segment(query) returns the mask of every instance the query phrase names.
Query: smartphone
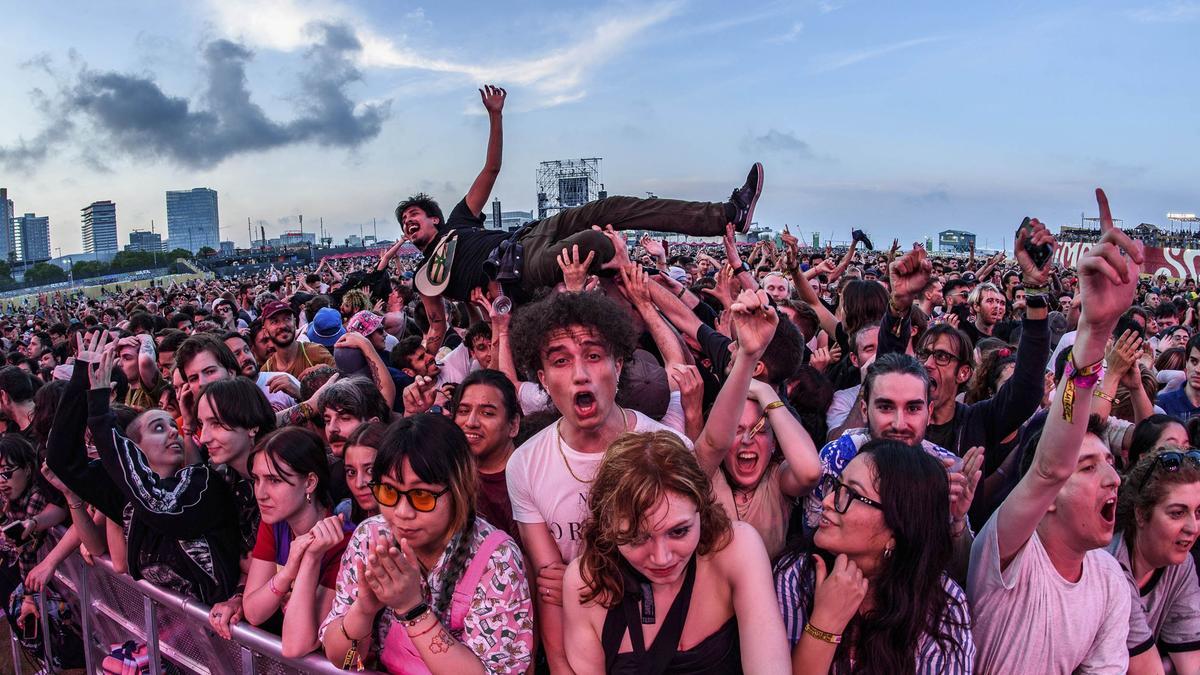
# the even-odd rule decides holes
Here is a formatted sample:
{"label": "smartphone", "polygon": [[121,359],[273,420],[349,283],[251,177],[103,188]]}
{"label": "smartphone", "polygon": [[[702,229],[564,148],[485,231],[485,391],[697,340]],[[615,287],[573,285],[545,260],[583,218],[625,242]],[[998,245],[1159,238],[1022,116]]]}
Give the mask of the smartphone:
{"label": "smartphone", "polygon": [[[1051,246],[1047,244],[1037,245],[1033,244],[1031,240],[1027,239],[1023,245],[1024,250],[1029,254],[1035,266],[1039,269],[1044,268],[1052,255],[1052,250]],[[1023,230],[1028,234],[1032,234],[1031,218],[1025,217],[1021,225],[1018,230],[1018,237]]]}
{"label": "smartphone", "polygon": [[23,543],[24,539],[24,525],[19,521],[15,521],[0,528],[6,538],[12,542],[18,544]]}
{"label": "smartphone", "polygon": [[662,273],[657,267],[643,266],[644,271],[649,275],[656,275]]}

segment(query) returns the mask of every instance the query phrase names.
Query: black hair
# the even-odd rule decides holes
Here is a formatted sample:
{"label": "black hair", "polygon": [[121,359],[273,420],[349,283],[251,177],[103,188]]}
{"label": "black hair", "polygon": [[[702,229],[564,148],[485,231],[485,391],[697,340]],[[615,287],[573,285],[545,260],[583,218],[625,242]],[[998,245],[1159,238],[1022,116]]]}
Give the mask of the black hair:
{"label": "black hair", "polygon": [[[925,635],[937,642],[945,653],[962,652],[964,647],[954,635],[965,633],[971,626],[956,624],[955,615],[967,616],[966,607],[953,607],[961,602],[950,595],[943,578],[953,556],[949,506],[949,484],[945,467],[921,448],[882,438],[866,442],[857,454],[870,457],[884,521],[896,542],[889,555],[885,553],[879,573],[871,582],[875,604],[869,611],[852,619],[842,633],[846,636],[835,651],[833,672],[850,672],[850,651],[854,650],[854,672],[915,674],[916,661],[913,657]],[[795,564],[798,553],[792,553],[779,564]]]}
{"label": "black hair", "polygon": [[812,366],[806,364],[799,367],[792,380],[795,384],[789,395],[789,399],[802,425],[815,442],[821,442],[826,438],[828,431],[826,412],[831,404],[834,396],[834,387],[825,375]]}
{"label": "black hair", "polygon": [[0,368],[0,390],[4,391],[15,403],[23,403],[32,399],[40,385],[39,381],[19,367],[14,365],[10,365]]}
{"label": "black hair", "polygon": [[775,331],[761,357],[767,382],[776,387],[792,378],[803,359],[805,348],[804,341],[797,327],[781,315]]}
{"label": "black hair", "polygon": [[492,338],[492,331],[490,325],[485,322],[476,322],[469,327],[464,337],[463,342],[467,345],[468,349],[473,349],[475,339],[479,337],[483,337],[489,340]]}
{"label": "black hair", "polygon": [[[286,474],[291,473],[302,480],[308,473],[316,475],[317,485],[313,494],[318,502],[328,508],[332,508],[332,500],[330,492],[331,477],[324,443],[319,435],[304,427],[296,426],[287,426],[271,432],[261,439],[251,451],[248,457],[247,466],[252,468],[257,454],[265,453],[273,471],[283,480],[290,485],[295,485]],[[286,471],[280,467],[281,462],[289,467]],[[259,478],[252,475],[252,481]]]}
{"label": "black hair", "polygon": [[190,337],[186,332],[173,328],[169,328],[159,331],[157,335],[161,340],[158,345],[158,352],[165,352],[172,353],[178,350],[179,346]]}
{"label": "black hair", "polygon": [[1192,350],[1200,350],[1200,331],[1189,339],[1185,347],[1185,363],[1191,356]]}
{"label": "black hair", "polygon": [[1161,302],[1158,307],[1154,311],[1154,318],[1159,319],[1173,317],[1178,317],[1179,311],[1174,302]]}
{"label": "black hair", "polygon": [[[0,461],[10,467],[28,469],[32,471],[36,469],[38,462],[37,454],[35,448],[23,435],[15,433],[0,434]],[[30,485],[34,477],[30,475]],[[14,495],[9,499],[15,499],[18,495]]]}
{"label": "black hair", "polygon": [[523,306],[516,312],[511,322],[510,337],[514,359],[518,367],[531,376],[542,369],[542,351],[552,333],[577,326],[595,331],[613,358],[619,362],[626,362],[632,357],[637,339],[628,316],[613,300],[596,293],[556,293],[536,302]]}
{"label": "black hair", "polygon": [[414,206],[419,208],[430,218],[437,218],[440,224],[444,223],[445,221],[441,208],[433,198],[424,192],[420,192],[407,198],[398,204],[395,210],[395,216],[398,223],[402,223],[403,213],[409,208]]}
{"label": "black hair", "polygon": [[1191,439],[1190,428],[1180,419],[1172,415],[1162,414],[1153,414],[1136,423],[1128,452],[1128,467],[1136,465],[1141,455],[1159,446],[1159,438],[1165,429],[1172,424],[1178,424],[1189,432],[1189,439]]}
{"label": "black hair", "polygon": [[480,369],[472,372],[458,385],[449,407],[450,411],[456,411],[467,388],[474,385],[484,385],[493,387],[499,391],[505,407],[505,419],[511,421],[521,416],[521,409],[515,387],[509,379],[502,372],[492,369]]}
{"label": "black hair", "polygon": [[455,587],[465,570],[474,535],[478,486],[477,470],[466,437],[459,427],[445,416],[423,413],[400,419],[392,424],[379,447],[372,469],[374,480],[401,476],[403,462],[406,458],[419,481],[433,485],[445,485],[449,491],[442,499],[450,499],[452,503],[450,531],[454,533],[435,609],[440,614],[449,605]]}
{"label": "black hair", "polygon": [[257,384],[247,378],[232,377],[227,379],[217,380],[206,385],[197,401],[208,399],[215,415],[221,423],[229,427],[238,427],[246,429],[256,429],[259,437],[268,433],[275,428],[276,420],[274,411],[270,403]]}
{"label": "black hair", "polygon": [[424,342],[422,336],[414,335],[405,338],[398,343],[391,352],[390,359],[393,366],[399,369],[412,369],[411,356],[424,347]]}
{"label": "black hair", "polygon": [[219,364],[233,375],[240,374],[240,368],[236,358],[233,353],[220,337],[209,333],[198,333],[185,339],[175,351],[175,364],[180,373],[187,379],[187,367],[193,359],[202,352],[210,352]]}
{"label": "black hair", "polygon": [[862,383],[862,399],[869,402],[872,390],[876,379],[880,376],[888,374],[905,374],[915,376],[923,382],[927,402],[930,396],[931,379],[927,370],[916,358],[910,355],[901,353],[887,353],[877,357],[868,368]]}

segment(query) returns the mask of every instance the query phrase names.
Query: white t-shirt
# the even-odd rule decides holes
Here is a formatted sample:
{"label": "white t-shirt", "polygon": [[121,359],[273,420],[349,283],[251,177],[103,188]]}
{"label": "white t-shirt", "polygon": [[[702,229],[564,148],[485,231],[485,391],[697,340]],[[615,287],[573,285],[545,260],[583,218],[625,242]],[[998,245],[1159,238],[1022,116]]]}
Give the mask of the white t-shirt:
{"label": "white t-shirt", "polygon": [[[561,441],[558,430],[558,421],[536,434],[515,450],[507,465],[506,477],[514,518],[519,523],[545,523],[556,542],[565,562],[573,559],[578,555],[580,544],[580,529],[588,514],[587,502],[591,482],[605,453],[580,453]],[[637,411],[630,411],[636,415],[635,432],[670,431],[679,436],[690,449],[693,445],[684,436]]]}
{"label": "white t-shirt", "polygon": [[294,406],[297,402],[289,395],[283,392],[270,392],[268,387],[270,380],[279,375],[286,375],[298,389],[301,383],[293,376],[288,373],[260,371],[256,383],[265,395],[275,411],[278,412]]}
{"label": "white t-shirt", "polygon": [[522,381],[517,389],[518,398],[522,411],[522,415],[528,415],[546,410],[553,409],[553,404],[547,392],[534,382]]}
{"label": "white t-shirt", "polygon": [[996,513],[989,520],[972,545],[967,590],[975,625],[973,631],[976,648],[976,673],[1056,673],[1121,674],[1127,670],[1129,658],[1126,643],[1130,625],[1131,592],[1117,561],[1103,549],[1090,550],[1084,557],[1082,577],[1074,584],[1062,578],[1053,565],[1036,532],[1002,573],[1000,567]]}
{"label": "white t-shirt", "polygon": [[831,430],[841,426],[845,422],[852,410],[854,404],[857,400],[861,385],[855,385],[848,388],[836,391],[826,414],[827,427]]}

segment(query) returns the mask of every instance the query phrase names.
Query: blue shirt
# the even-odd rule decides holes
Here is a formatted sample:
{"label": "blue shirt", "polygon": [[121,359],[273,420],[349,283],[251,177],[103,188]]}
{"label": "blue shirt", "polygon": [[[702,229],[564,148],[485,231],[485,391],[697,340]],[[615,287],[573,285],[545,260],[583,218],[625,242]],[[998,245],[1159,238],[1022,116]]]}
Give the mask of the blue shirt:
{"label": "blue shirt", "polygon": [[1200,416],[1200,407],[1193,406],[1187,396],[1185,387],[1161,394],[1157,398],[1155,402],[1166,414],[1175,416],[1185,421],[1191,417]]}

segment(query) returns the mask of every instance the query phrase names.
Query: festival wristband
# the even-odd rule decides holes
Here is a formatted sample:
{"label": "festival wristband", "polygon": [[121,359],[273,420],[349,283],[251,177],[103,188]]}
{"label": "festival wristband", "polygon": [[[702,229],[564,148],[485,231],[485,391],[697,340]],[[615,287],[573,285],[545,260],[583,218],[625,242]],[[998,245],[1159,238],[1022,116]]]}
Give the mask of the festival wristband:
{"label": "festival wristband", "polygon": [[819,640],[827,643],[836,645],[841,643],[842,639],[842,635],[827,632],[816,628],[810,623],[806,623],[804,629],[804,633]]}

